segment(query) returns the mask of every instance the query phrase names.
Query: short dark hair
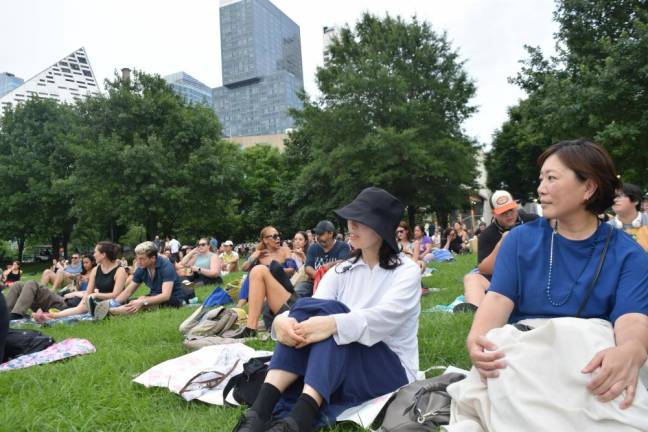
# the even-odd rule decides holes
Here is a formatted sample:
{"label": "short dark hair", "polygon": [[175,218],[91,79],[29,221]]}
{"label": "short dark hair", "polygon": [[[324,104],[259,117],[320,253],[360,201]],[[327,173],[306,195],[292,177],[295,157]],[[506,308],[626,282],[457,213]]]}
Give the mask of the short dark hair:
{"label": "short dark hair", "polygon": [[621,187],[613,161],[608,152],[602,147],[588,140],[582,139],[562,141],[552,145],[539,156],[537,164],[540,168],[549,157],[555,154],[561,162],[574,172],[578,180],[582,182],[591,179],[597,186],[595,191],[585,204],[585,209],[597,215],[602,213],[612,205],[616,191]]}
{"label": "short dark hair", "polygon": [[629,201],[636,203],[635,208],[639,211],[641,210],[641,206],[642,198],[641,189],[637,185],[630,183],[623,183],[622,188],[623,193],[631,200]]}
{"label": "short dark hair", "polygon": [[107,258],[111,261],[115,261],[119,253],[119,246],[113,243],[104,241],[98,243],[96,247],[97,247],[98,251],[106,255]]}

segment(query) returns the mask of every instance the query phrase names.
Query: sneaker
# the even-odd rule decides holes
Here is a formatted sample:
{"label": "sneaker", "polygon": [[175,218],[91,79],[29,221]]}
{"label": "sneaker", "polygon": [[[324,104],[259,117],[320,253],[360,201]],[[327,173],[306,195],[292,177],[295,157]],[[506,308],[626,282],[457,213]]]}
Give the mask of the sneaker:
{"label": "sneaker", "polygon": [[246,412],[241,415],[237,424],[234,428],[232,432],[263,432],[266,430],[267,422],[263,421],[258,415],[256,411],[252,409],[248,409]]}
{"label": "sneaker", "polygon": [[273,422],[269,426],[269,428],[265,431],[270,432],[299,432],[299,426],[293,418],[289,417],[284,418]]}
{"label": "sneaker", "polygon": [[456,305],[453,309],[453,313],[474,313],[476,312],[478,308],[476,305],[470,303],[464,302]]}
{"label": "sneaker", "polygon": [[103,320],[108,314],[110,307],[111,300],[105,300],[100,302],[99,302],[95,304],[94,310],[92,314],[94,320]]}
{"label": "sneaker", "polygon": [[96,300],[91,296],[90,296],[86,298],[86,307],[89,313],[94,316],[94,312],[96,305]]}
{"label": "sneaker", "polygon": [[246,326],[240,326],[237,330],[233,330],[224,332],[222,336],[226,338],[241,339],[250,337],[254,337],[257,335],[257,331]]}

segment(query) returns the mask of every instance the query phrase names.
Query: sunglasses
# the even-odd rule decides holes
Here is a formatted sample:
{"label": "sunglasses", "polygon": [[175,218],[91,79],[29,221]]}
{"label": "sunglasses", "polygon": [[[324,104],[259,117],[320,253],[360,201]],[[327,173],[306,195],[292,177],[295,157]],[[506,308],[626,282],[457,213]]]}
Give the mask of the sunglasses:
{"label": "sunglasses", "polygon": [[275,234],[273,235],[268,235],[263,238],[267,239],[272,238],[274,240],[279,240],[281,238],[279,234]]}
{"label": "sunglasses", "polygon": [[206,246],[209,244],[205,243],[199,243],[198,246]]}

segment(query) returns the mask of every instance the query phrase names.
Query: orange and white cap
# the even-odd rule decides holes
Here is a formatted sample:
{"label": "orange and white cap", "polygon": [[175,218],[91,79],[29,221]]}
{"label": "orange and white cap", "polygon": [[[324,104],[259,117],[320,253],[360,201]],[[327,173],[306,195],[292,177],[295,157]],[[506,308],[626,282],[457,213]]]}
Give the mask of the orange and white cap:
{"label": "orange and white cap", "polygon": [[503,190],[495,191],[491,197],[491,204],[494,214],[499,215],[504,213],[509,210],[517,208],[518,204],[517,203],[509,192]]}

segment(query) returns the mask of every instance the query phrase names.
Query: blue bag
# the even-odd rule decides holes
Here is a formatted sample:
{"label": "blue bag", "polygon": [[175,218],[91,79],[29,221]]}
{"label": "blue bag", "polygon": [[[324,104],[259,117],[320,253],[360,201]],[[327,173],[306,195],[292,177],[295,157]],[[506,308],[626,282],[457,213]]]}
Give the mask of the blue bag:
{"label": "blue bag", "polygon": [[233,301],[229,294],[221,287],[216,287],[203,302],[204,307],[211,307],[233,303]]}

